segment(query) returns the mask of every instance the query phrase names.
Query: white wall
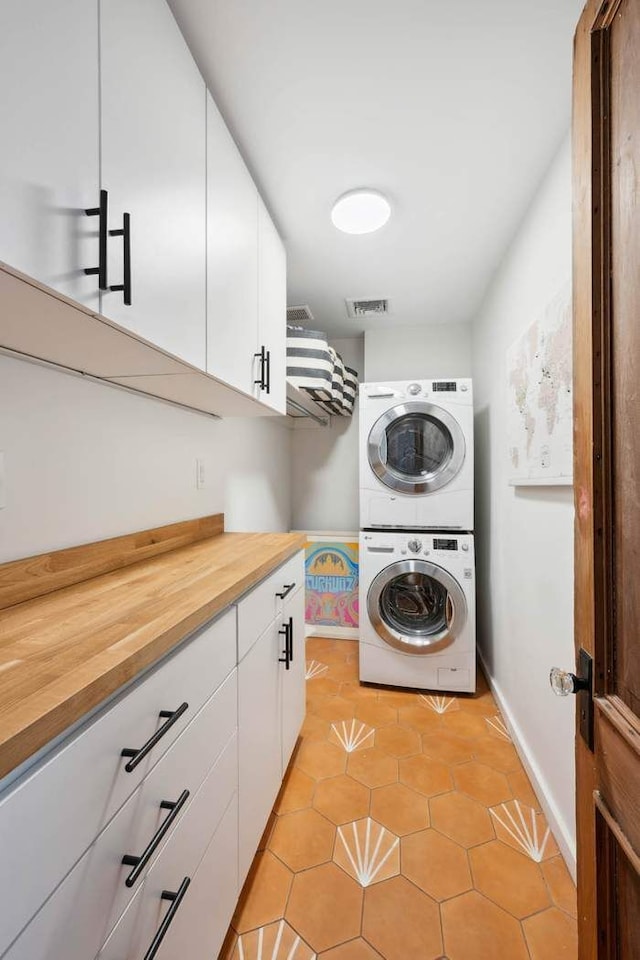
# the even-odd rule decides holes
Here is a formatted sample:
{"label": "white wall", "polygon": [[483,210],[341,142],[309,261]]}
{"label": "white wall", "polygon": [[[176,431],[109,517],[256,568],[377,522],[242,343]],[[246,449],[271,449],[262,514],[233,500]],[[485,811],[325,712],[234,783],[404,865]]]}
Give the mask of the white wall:
{"label": "white wall", "polygon": [[384,329],[365,332],[365,368],[363,380],[370,382],[414,379],[471,377],[472,373],[472,343],[471,330],[468,324],[441,324],[416,327],[394,325],[392,319]]}
{"label": "white wall", "polygon": [[[308,421],[297,421],[292,443],[292,525],[294,529],[339,532],[357,531],[359,527],[358,446],[358,404],[351,418],[332,417],[330,427],[323,428]],[[360,339],[339,339],[331,342],[347,365],[357,370],[363,380],[364,362],[364,341]]]}
{"label": "white wall", "polygon": [[510,345],[524,331],[571,276],[571,197],[570,144],[566,137],[488,291],[473,327],[474,385],[476,408],[476,459],[478,610],[479,642],[483,656],[546,806],[565,854],[575,857],[574,796],[574,701],[555,698],[549,689],[548,676],[551,665],[573,668],[573,496],[571,488],[509,487],[505,416],[506,378],[505,352]]}
{"label": "white wall", "polygon": [[[7,506],[0,510],[0,562],[224,510],[228,530],[278,530],[290,527],[290,432],[279,418],[264,418],[220,421],[158,401],[16,359],[0,356],[0,448],[5,454]],[[198,491],[195,480],[195,458],[205,460],[206,486]]]}

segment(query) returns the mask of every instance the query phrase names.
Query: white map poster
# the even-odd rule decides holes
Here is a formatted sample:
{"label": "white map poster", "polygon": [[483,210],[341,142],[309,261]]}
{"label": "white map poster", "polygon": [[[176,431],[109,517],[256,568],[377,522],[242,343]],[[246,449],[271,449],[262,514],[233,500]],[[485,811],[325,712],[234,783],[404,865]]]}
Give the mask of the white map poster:
{"label": "white map poster", "polygon": [[507,402],[507,429],[510,482],[515,485],[568,484],[572,483],[572,321],[570,284],[566,285],[549,304],[523,335],[512,345],[507,354],[508,397]]}

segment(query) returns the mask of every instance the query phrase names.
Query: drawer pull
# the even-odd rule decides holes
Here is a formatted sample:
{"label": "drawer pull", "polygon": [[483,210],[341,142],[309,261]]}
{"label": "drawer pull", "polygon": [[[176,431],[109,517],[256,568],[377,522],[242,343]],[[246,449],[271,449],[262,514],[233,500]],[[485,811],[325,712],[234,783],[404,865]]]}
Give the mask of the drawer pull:
{"label": "drawer pull", "polygon": [[140,856],[126,855],[122,858],[122,864],[133,868],[125,881],[126,887],[132,888],[137,881],[183,807],[190,795],[190,790],[184,789],[177,801],[161,801],[160,808],[169,810],[170,812],[161,824],[145,849]]}
{"label": "drawer pull", "polygon": [[279,635],[283,635],[285,638],[285,648],[283,652],[284,656],[279,658],[279,663],[285,663],[286,670],[290,670],[290,643],[289,641],[290,625],[290,623],[283,624],[283,628],[278,631]]}
{"label": "drawer pull", "polygon": [[284,585],[284,590],[281,592],[276,592],[276,596],[281,599],[283,599],[295,588],[296,584],[294,581],[293,583]]}
{"label": "drawer pull", "polygon": [[293,619],[291,616],[287,625],[288,627],[288,649],[289,663],[293,662]]}
{"label": "drawer pull", "polygon": [[131,258],[130,235],[130,213],[123,213],[123,227],[119,229],[114,229],[108,231],[110,236],[123,236],[123,284],[109,285],[109,291],[123,291],[123,301],[125,305],[131,305]]}
{"label": "drawer pull", "polygon": [[161,895],[161,899],[170,901],[171,905],[164,917],[154,936],[152,942],[144,956],[143,960],[154,960],[162,942],[175,916],[191,882],[189,877],[185,877],[180,885],[179,889],[175,892],[163,890]]}
{"label": "drawer pull", "polygon": [[159,717],[166,720],[141,748],[137,749],[133,748],[126,748],[121,751],[121,756],[130,758],[124,768],[126,772],[132,772],[162,738],[179,718],[185,713],[189,706],[187,702],[183,702],[175,711],[160,711]]}

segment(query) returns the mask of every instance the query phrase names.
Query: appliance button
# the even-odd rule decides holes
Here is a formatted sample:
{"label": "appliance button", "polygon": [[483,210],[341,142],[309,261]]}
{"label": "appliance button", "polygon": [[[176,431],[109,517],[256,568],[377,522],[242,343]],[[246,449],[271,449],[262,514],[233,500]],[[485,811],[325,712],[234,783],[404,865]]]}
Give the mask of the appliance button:
{"label": "appliance button", "polygon": [[416,383],[410,383],[407,388],[407,393],[414,396],[421,392],[421,388],[420,384]]}
{"label": "appliance button", "polygon": [[407,554],[407,550],[405,549],[403,549],[400,551],[402,556]]}
{"label": "appliance button", "polygon": [[468,552],[469,548],[469,546],[467,543],[463,543],[461,546],[462,551]]}
{"label": "appliance button", "polygon": [[429,549],[425,549],[424,551],[424,555],[427,556],[430,554],[430,550]]}
{"label": "appliance button", "polygon": [[460,388],[462,392],[466,392],[467,390],[468,389],[466,384],[462,384],[460,387]]}
{"label": "appliance button", "polygon": [[419,553],[422,548],[422,541],[414,539],[408,542],[407,546],[409,550],[413,553]]}

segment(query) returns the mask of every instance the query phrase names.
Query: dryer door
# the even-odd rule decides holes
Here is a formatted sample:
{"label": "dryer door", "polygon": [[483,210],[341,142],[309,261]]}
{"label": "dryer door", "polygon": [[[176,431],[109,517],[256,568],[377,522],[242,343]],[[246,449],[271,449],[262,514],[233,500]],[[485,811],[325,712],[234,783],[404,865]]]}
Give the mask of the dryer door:
{"label": "dryer door", "polygon": [[437,405],[424,401],[410,401],[396,406],[386,411],[375,423],[370,431],[367,450],[369,463],[376,476],[389,488],[410,495],[421,495],[435,491],[445,486],[455,477],[463,465],[465,456],[465,438],[457,420],[447,411]]}
{"label": "dryer door", "polygon": [[467,606],[464,592],[456,579],[442,567],[422,559],[408,559],[393,563],[378,574],[370,586],[367,597],[369,619],[380,638],[392,647],[405,653],[421,655],[439,651],[451,644],[464,628],[467,618]]}

